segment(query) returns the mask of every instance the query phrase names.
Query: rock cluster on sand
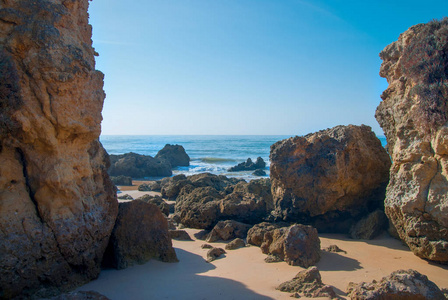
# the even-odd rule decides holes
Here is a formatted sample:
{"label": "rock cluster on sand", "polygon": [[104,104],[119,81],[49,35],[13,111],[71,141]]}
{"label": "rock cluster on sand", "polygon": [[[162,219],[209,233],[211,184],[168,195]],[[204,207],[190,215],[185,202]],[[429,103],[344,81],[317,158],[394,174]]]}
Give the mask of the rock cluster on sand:
{"label": "rock cluster on sand", "polygon": [[354,300],[369,299],[414,299],[443,300],[445,297],[441,290],[431,281],[425,276],[414,270],[398,270],[385,277],[379,282],[374,281],[370,283],[363,282],[358,284],[353,283],[349,283],[347,290],[347,296]]}
{"label": "rock cluster on sand", "polygon": [[235,166],[228,169],[229,172],[246,171],[252,171],[260,169],[261,170],[265,168],[266,166],[266,164],[264,160],[260,157],[258,157],[255,163],[250,159],[252,158],[248,158],[246,162],[243,162]]}
{"label": "rock cluster on sand", "polygon": [[385,190],[389,176],[390,158],[369,126],[339,126],[301,137],[290,138],[276,143],[270,147],[272,194],[275,207],[274,216],[281,220],[313,225],[321,232],[340,232],[347,233],[352,225],[358,220],[372,211],[381,207],[384,200]]}
{"label": "rock cluster on sand", "polygon": [[441,21],[433,21],[428,24],[416,25],[400,35],[399,39],[385,48],[380,54],[383,61],[379,75],[387,79],[389,86],[381,96],[383,100],[377,108],[376,118],[383,129],[387,138],[388,150],[393,162],[390,174],[390,182],[387,189],[385,211],[395,227],[401,239],[406,242],[413,252],[420,257],[439,262],[448,262],[448,113],[447,109],[448,89],[448,60],[446,53],[448,42],[446,38],[448,30],[448,18]]}
{"label": "rock cluster on sand", "polygon": [[320,241],[316,229],[310,226],[298,224],[266,231],[263,237],[263,241],[261,245],[261,249],[263,253],[277,257],[291,265],[307,268],[317,263],[320,259]]}
{"label": "rock cluster on sand", "polygon": [[[224,176],[219,176],[206,173],[203,174],[191,176],[184,180],[179,194],[176,199],[175,210],[175,216],[178,221],[188,227],[203,229],[211,229],[219,220],[234,220],[245,223],[254,224],[261,222],[268,217],[273,207],[269,179],[265,179],[253,180],[248,183],[243,180],[230,179]],[[162,191],[166,188],[163,186]]]}
{"label": "rock cluster on sand", "polygon": [[174,262],[178,261],[173,247],[168,229],[168,222],[157,206],[138,200],[128,202],[120,203],[118,216],[110,238],[109,244],[106,251],[103,264],[106,266],[112,266],[118,269],[122,269],[135,264],[141,264],[153,258],[166,262]]}
{"label": "rock cluster on sand", "polygon": [[300,294],[306,297],[312,298],[323,297],[333,299],[338,297],[331,286],[325,285],[322,282],[321,276],[319,270],[315,267],[311,267],[307,269],[300,272],[291,280],[283,283],[279,285],[276,289],[281,290],[279,291],[294,293],[291,297],[300,298]]}
{"label": "rock cluster on sand", "polygon": [[108,164],[107,154],[99,142],[101,115],[104,97],[103,86],[103,74],[95,70],[94,51],[91,38],[91,27],[88,23],[88,0],[70,1],[21,1],[1,1],[0,21],[0,208],[0,297],[11,298],[19,295],[25,299],[32,294],[36,297],[48,296],[60,289],[69,289],[97,277],[100,271],[100,263],[116,218],[118,206],[113,185],[106,172]]}

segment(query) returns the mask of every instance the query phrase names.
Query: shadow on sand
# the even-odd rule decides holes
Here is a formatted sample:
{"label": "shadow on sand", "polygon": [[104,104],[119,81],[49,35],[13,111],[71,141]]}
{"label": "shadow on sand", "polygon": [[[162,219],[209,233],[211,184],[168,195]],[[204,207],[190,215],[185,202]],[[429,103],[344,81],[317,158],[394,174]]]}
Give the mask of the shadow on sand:
{"label": "shadow on sand", "polygon": [[165,263],[154,260],[142,265],[133,266],[123,270],[103,270],[98,279],[91,282],[77,289],[80,291],[85,291],[94,290],[114,300],[127,299],[189,299],[194,300],[211,299],[249,299],[272,300],[272,298],[266,297],[246,288],[243,284],[232,280],[215,277],[209,277],[202,273],[212,270],[216,268],[212,263],[208,263],[200,256],[175,247],[175,249],[180,262],[176,263]]}
{"label": "shadow on sand", "polygon": [[351,258],[346,257],[337,253],[327,252],[321,251],[321,257],[320,261],[316,265],[320,271],[354,271],[362,268],[359,261]]}

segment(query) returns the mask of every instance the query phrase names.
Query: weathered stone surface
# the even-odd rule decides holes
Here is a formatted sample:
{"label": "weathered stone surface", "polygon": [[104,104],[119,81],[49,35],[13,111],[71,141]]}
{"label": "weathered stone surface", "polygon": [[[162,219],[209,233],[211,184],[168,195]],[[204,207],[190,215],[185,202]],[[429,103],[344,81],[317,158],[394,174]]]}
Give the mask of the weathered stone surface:
{"label": "weathered stone surface", "polygon": [[250,159],[252,158],[248,158],[246,162],[241,163],[235,166],[228,169],[229,172],[246,171],[253,171],[259,169],[263,169],[266,167],[266,163],[264,161],[261,157],[258,157],[255,163]]}
{"label": "weathered stone surface", "polygon": [[243,239],[239,238],[237,238],[228,243],[225,247],[226,250],[233,250],[245,247],[246,245],[246,244]]}
{"label": "weathered stone surface", "polygon": [[341,249],[336,245],[331,245],[327,247],[322,249],[322,251],[328,252],[339,253],[346,253],[344,254],[348,253],[346,251]]}
{"label": "weathered stone surface", "polygon": [[203,249],[209,249],[213,248],[213,246],[209,244],[202,244],[201,247]]}
{"label": "weathered stone surface", "polygon": [[70,292],[58,295],[58,296],[50,298],[49,300],[110,300],[107,297],[95,291],[79,291],[77,292]]}
{"label": "weathered stone surface", "polygon": [[110,155],[111,166],[108,171],[111,176],[120,176],[118,175],[128,176],[133,178],[158,177],[171,176],[172,174],[171,166],[169,162],[164,160],[156,159],[148,155],[143,155],[134,153],[133,152],[120,155]]}
{"label": "weathered stone surface", "polygon": [[170,205],[161,198],[160,196],[156,195],[157,196],[148,195],[146,194],[136,199],[136,200],[140,200],[144,202],[153,204],[157,206],[161,211],[164,215],[169,216],[170,212]]}
{"label": "weathered stone surface", "polygon": [[103,262],[105,266],[112,266],[118,269],[123,269],[134,264],[139,264],[144,263],[153,258],[166,262],[178,262],[176,254],[173,248],[170,236],[168,230],[168,223],[165,217],[157,206],[138,200],[119,204],[119,211],[115,225],[111,235],[108,247]]}
{"label": "weathered stone surface", "polygon": [[261,246],[262,253],[277,256],[286,262],[291,265],[307,268],[317,263],[320,259],[320,241],[316,229],[310,226],[296,224],[289,227],[284,227],[270,231],[265,233],[263,243]]}
{"label": "weathered stone surface", "polygon": [[385,213],[381,210],[376,210],[364,218],[359,221],[355,224],[354,224],[350,230],[350,236],[354,239],[365,239],[369,240],[374,238],[378,236],[386,230],[387,230],[389,225],[389,221]]}
{"label": "weathered stone surface", "polygon": [[261,246],[263,242],[265,233],[282,227],[287,227],[286,223],[279,223],[281,224],[273,223],[264,222],[255,225],[248,231],[247,236],[247,243],[250,244],[257,246]]}
{"label": "weathered stone surface", "polygon": [[270,148],[272,192],[275,208],[273,215],[278,219],[305,224],[311,224],[321,232],[339,232],[348,233],[352,224],[370,212],[383,205],[385,190],[389,176],[390,158],[369,126],[339,126],[301,137],[290,138],[276,143]]}
{"label": "weathered stone surface", "polygon": [[251,228],[251,225],[246,224],[232,220],[228,220],[224,221],[219,221],[214,227],[211,231],[206,239],[207,242],[214,242],[219,240],[226,241],[237,238],[245,238],[249,229]]}
{"label": "weathered stone surface", "polygon": [[88,0],[68,1],[23,0],[19,1],[1,1],[0,6],[0,298],[11,298],[20,294],[24,299],[32,293],[36,297],[44,296],[82,284],[98,276],[100,269],[100,263],[116,217],[118,206],[113,185],[106,172],[108,161],[107,155],[98,140],[100,134],[101,112],[104,98],[103,85],[103,74],[95,70],[94,52],[91,39],[91,27],[88,23]]}
{"label": "weathered stone surface", "polygon": [[117,186],[132,186],[132,178],[128,176],[124,176],[120,175],[121,176],[112,176],[110,177],[113,183]]}
{"label": "weathered stone surface", "polygon": [[349,283],[347,290],[347,296],[354,300],[395,299],[423,299],[443,300],[445,297],[441,290],[431,281],[425,276],[414,270],[409,270],[398,270],[385,277],[379,282],[374,281],[370,283],[363,282],[358,284],[352,283],[354,282]]}
{"label": "weathered stone surface", "polygon": [[180,192],[182,188],[188,184],[190,184],[190,182],[185,175],[181,174],[174,176],[163,182],[161,186],[161,193],[164,198],[172,200],[176,199]]}
{"label": "weathered stone surface", "polygon": [[208,229],[212,228],[218,221],[230,219],[251,224],[255,224],[262,221],[268,217],[273,207],[272,198],[270,192],[270,182],[268,178],[264,179],[254,180],[248,183],[244,181],[237,181],[229,179],[224,176],[218,176],[209,174],[202,177],[191,176],[186,179],[192,183],[184,186],[176,200],[175,213],[180,222],[189,227],[195,228]]}
{"label": "weathered stone surface", "polygon": [[180,166],[189,166],[190,164],[190,158],[185,151],[185,149],[180,145],[174,145],[166,144],[163,149],[160,150],[155,157],[155,159],[164,160],[169,162],[172,168]]}
{"label": "weathered stone surface", "polygon": [[161,190],[160,181],[151,181],[153,182],[146,183],[142,183],[142,184],[138,186],[138,190],[141,191],[153,191],[160,192]]}
{"label": "weathered stone surface", "polygon": [[337,298],[336,294],[331,286],[325,285],[322,283],[321,276],[317,267],[311,267],[307,269],[300,272],[291,280],[283,283],[279,285],[276,289],[285,292],[296,293],[300,294],[293,296],[297,298],[301,294],[306,297],[316,298],[319,297],[333,298]]}
{"label": "weathered stone surface", "polygon": [[428,24],[415,25],[401,35],[398,40],[385,48],[379,55],[383,60],[379,74],[387,79],[389,86],[382,94],[382,101],[376,110],[376,118],[383,129],[387,139],[388,147],[393,163],[390,173],[390,182],[387,189],[385,204],[385,212],[397,230],[400,237],[417,256],[434,261],[448,263],[448,113],[447,109],[448,89],[448,59],[445,53],[448,46],[446,38],[448,30],[448,18],[441,21],[433,21]]}
{"label": "weathered stone surface", "polygon": [[172,239],[183,241],[192,241],[192,239],[189,235],[185,230],[170,230],[169,232]]}
{"label": "weathered stone surface", "polygon": [[207,256],[207,262],[211,262],[215,260],[221,256],[222,255],[226,253],[224,249],[220,248],[213,248],[209,250],[208,249]]}

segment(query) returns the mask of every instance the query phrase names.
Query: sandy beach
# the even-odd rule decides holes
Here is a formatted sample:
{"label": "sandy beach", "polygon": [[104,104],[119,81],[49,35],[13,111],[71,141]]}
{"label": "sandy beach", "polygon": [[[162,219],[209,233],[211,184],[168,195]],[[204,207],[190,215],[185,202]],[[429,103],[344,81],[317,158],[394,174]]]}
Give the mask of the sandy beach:
{"label": "sandy beach", "polygon": [[[123,270],[103,270],[98,279],[83,286],[77,290],[94,290],[112,299],[256,299],[291,299],[290,294],[274,290],[281,283],[291,279],[304,268],[289,265],[284,262],[274,263],[264,263],[265,256],[257,246],[250,246],[235,250],[228,250],[224,257],[209,263],[205,261],[207,250],[200,248],[204,241],[195,239],[193,234],[200,230],[186,229],[194,241],[172,241],[179,259],[179,263],[168,263],[152,260],[142,265],[136,265]],[[448,266],[430,263],[417,257],[399,241],[385,233],[375,240],[353,240],[344,235],[332,234],[320,234],[321,248],[335,244],[348,253],[334,253],[322,252],[322,256],[317,266],[320,271],[324,284],[332,285],[339,296],[345,298],[345,290],[350,281],[356,282],[378,280],[396,270],[413,268],[426,276],[441,288],[448,288]],[[134,189],[126,192],[135,198],[149,192],[140,192]],[[211,243],[216,247],[225,247],[225,243]]]}

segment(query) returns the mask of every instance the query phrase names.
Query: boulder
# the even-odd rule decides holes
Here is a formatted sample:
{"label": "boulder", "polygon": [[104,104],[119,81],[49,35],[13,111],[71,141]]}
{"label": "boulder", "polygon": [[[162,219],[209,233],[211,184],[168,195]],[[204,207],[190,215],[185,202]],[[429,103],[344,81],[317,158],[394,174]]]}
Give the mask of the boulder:
{"label": "boulder", "polygon": [[252,224],[259,223],[268,217],[273,207],[272,198],[270,192],[270,182],[268,178],[265,179],[253,180],[251,182],[239,181],[235,184],[231,185],[231,181],[227,179],[218,180],[214,177],[206,176],[207,181],[188,177],[191,183],[184,186],[176,199],[175,212],[180,222],[189,227],[203,229],[211,229],[218,221],[232,219],[241,222]]}
{"label": "boulder", "polygon": [[225,247],[226,250],[233,250],[245,247],[246,245],[246,244],[243,239],[239,238],[237,238],[228,243]]}
{"label": "boulder", "polygon": [[203,249],[209,249],[213,248],[213,246],[209,244],[202,244],[201,247]]}
{"label": "boulder", "polygon": [[182,188],[188,184],[190,184],[190,182],[185,175],[181,174],[172,177],[168,180],[163,182],[163,185],[161,185],[161,191],[162,197],[167,199],[174,200],[176,199],[180,192]]}
{"label": "boulder", "polygon": [[161,190],[161,184],[160,186],[161,181],[152,181],[148,183],[142,183],[142,184],[138,186],[138,190],[141,191],[153,191],[160,192]]}
{"label": "boulder", "polygon": [[322,249],[322,251],[336,253],[342,253],[347,254],[347,252],[346,251],[341,249],[336,245],[331,245],[327,247]]}
{"label": "boulder", "polygon": [[53,297],[48,300],[110,300],[107,297],[95,291],[79,291],[77,292],[72,292],[64,293],[54,297]]}
{"label": "boulder", "polygon": [[355,224],[353,226],[350,230],[350,236],[354,239],[365,239],[370,240],[378,236],[382,233],[387,230],[389,225],[389,221],[385,213],[381,210],[376,210],[364,218],[359,221]]}
{"label": "boulder", "polygon": [[215,242],[219,240],[226,241],[237,238],[245,238],[248,231],[251,227],[250,225],[239,222],[232,220],[227,220],[225,221],[219,221],[212,230],[206,239],[207,242]]}
{"label": "boulder", "polygon": [[289,227],[284,227],[271,231],[265,232],[263,243],[261,246],[262,253],[276,256],[288,263],[290,265],[307,268],[317,263],[320,259],[320,241],[316,229],[310,226],[296,224]]}
{"label": "boulder", "polygon": [[257,176],[265,176],[267,175],[265,171],[260,169],[255,170],[252,174],[252,175]]}
{"label": "boulder", "polygon": [[107,267],[111,266],[119,269],[123,269],[136,264],[142,264],[153,258],[166,262],[178,262],[177,257],[173,248],[168,228],[168,223],[165,217],[157,206],[138,200],[128,202],[120,203],[118,216],[103,260],[103,265]]}
{"label": "boulder", "polygon": [[144,202],[153,204],[157,206],[161,211],[164,215],[169,216],[170,212],[170,205],[161,198],[160,196],[156,195],[157,196],[148,195],[146,194],[136,199]]}
{"label": "boulder", "polygon": [[267,263],[270,263],[283,262],[283,261],[284,260],[279,257],[275,255],[270,254],[263,260]]}
{"label": "boulder", "polygon": [[257,224],[250,228],[247,234],[247,243],[253,245],[260,247],[264,241],[264,237],[265,233],[269,232],[282,227],[287,227],[286,223],[280,224],[264,222]]}
{"label": "boulder", "polygon": [[387,46],[379,55],[383,61],[379,74],[387,79],[389,86],[380,97],[384,100],[378,106],[375,116],[386,135],[388,150],[393,162],[390,172],[390,182],[387,189],[385,204],[385,212],[393,224],[399,236],[418,257],[447,264],[448,260],[448,115],[447,107],[448,91],[448,59],[445,54],[448,44],[446,38],[448,27],[448,19],[441,20],[414,26],[401,34],[397,41]]}
{"label": "boulder", "polygon": [[399,270],[391,273],[389,276],[385,277],[379,282],[374,281],[370,283],[363,282],[358,284],[351,282],[347,288],[347,296],[351,299],[416,299],[440,300],[445,299],[445,297],[441,290],[431,281],[424,275],[414,270],[408,269],[410,270]]}
{"label": "boulder", "polygon": [[112,176],[120,176],[118,175],[128,176],[133,178],[160,177],[171,176],[172,172],[170,163],[164,160],[156,159],[148,155],[143,155],[134,153],[133,152],[120,155],[110,155],[111,165],[108,172]]}
{"label": "boulder", "polygon": [[189,235],[185,230],[170,230],[169,232],[172,239],[183,241],[192,241],[192,239]]}
{"label": "boulder", "polygon": [[273,214],[277,219],[305,224],[311,224],[321,232],[331,232],[348,233],[352,225],[373,210],[382,207],[389,176],[390,158],[371,128],[365,125],[357,126],[339,126],[301,137],[294,137],[278,142],[271,146],[271,161],[270,172],[272,187],[272,195],[275,207]]}
{"label": "boulder", "polygon": [[180,166],[189,166],[190,164],[190,158],[185,151],[185,149],[180,145],[174,145],[166,144],[163,149],[160,150],[155,157],[155,159],[158,159],[162,161],[168,161],[170,164],[172,168]]}
{"label": "boulder", "polygon": [[222,255],[226,253],[224,249],[220,248],[213,248],[209,250],[208,249],[207,256],[207,262],[211,262],[215,260],[221,256]]}
{"label": "boulder", "polygon": [[276,289],[283,292],[298,293],[293,295],[295,298],[299,298],[301,294],[306,297],[312,298],[323,297],[333,299],[338,297],[331,286],[325,285],[322,282],[320,273],[317,267],[311,267],[307,269],[302,271],[301,271],[291,280],[283,283],[279,285]]}
{"label": "boulder", "polygon": [[246,162],[241,163],[235,166],[228,169],[229,172],[246,171],[253,171],[259,169],[264,169],[266,166],[266,162],[265,164],[264,160],[260,157],[259,156],[254,164],[250,157],[248,158]]}
{"label": "boulder", "polygon": [[88,0],[70,1],[22,1],[2,1],[0,5],[0,200],[0,297],[7,299],[52,296],[62,290],[72,289],[97,277],[100,271],[100,263],[116,218],[118,207],[114,186],[107,173],[108,156],[98,139],[101,131],[101,113],[105,96],[103,89],[103,74],[95,69],[94,51],[91,38],[91,27],[88,23]]}
{"label": "boulder", "polygon": [[115,185],[118,186],[132,186],[132,178],[128,176],[124,176],[120,175],[121,176],[111,176],[110,178]]}

